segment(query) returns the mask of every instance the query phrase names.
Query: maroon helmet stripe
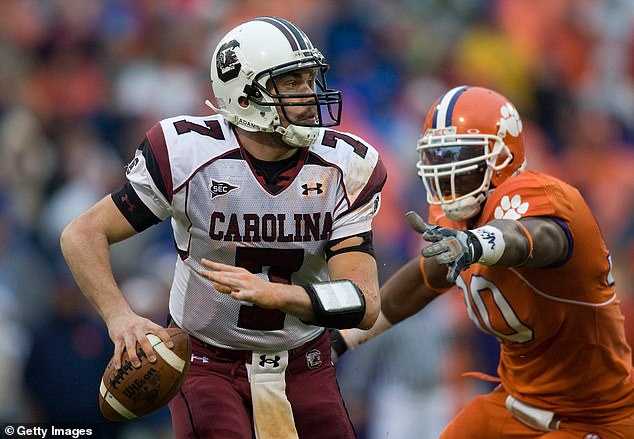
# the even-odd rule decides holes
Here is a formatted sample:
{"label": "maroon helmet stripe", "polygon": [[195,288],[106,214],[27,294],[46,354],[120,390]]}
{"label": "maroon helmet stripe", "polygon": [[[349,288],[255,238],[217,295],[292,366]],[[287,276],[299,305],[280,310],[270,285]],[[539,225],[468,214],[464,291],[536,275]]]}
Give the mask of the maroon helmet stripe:
{"label": "maroon helmet stripe", "polygon": [[299,46],[297,40],[291,31],[283,24],[275,19],[271,17],[263,17],[252,20],[255,21],[263,21],[273,25],[281,31],[287,39],[293,51],[299,50]]}
{"label": "maroon helmet stripe", "polygon": [[300,29],[292,23],[282,18],[276,17],[271,17],[275,20],[280,22],[284,25],[293,33],[299,44],[301,50],[313,49],[312,44],[305,33]]}

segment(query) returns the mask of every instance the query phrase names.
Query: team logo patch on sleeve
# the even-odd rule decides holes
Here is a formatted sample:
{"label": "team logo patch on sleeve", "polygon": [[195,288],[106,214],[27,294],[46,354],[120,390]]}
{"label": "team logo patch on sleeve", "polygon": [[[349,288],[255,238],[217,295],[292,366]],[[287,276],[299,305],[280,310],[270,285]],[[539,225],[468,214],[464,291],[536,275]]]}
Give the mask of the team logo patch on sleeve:
{"label": "team logo patch on sleeve", "polygon": [[233,186],[227,183],[223,182],[218,182],[213,179],[210,188],[213,200],[217,196],[224,195],[233,190],[238,188],[238,186]]}
{"label": "team logo patch on sleeve", "polygon": [[315,369],[321,366],[322,364],[321,356],[321,352],[316,349],[314,349],[307,352],[306,353],[307,366],[311,369]]}
{"label": "team logo patch on sleeve", "polygon": [[495,219],[508,219],[517,220],[521,218],[528,210],[529,206],[529,202],[523,202],[519,194],[515,194],[511,199],[507,194],[502,198],[499,206],[495,208],[494,214]]}

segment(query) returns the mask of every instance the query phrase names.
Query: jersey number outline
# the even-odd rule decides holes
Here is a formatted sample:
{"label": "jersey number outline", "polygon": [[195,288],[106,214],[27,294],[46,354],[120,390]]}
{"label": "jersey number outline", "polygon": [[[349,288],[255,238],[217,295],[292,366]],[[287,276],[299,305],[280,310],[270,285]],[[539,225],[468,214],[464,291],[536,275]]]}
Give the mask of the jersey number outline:
{"label": "jersey number outline", "polygon": [[[242,267],[253,273],[265,273],[271,282],[286,284],[291,284],[291,275],[301,269],[304,261],[304,249],[277,249],[269,248],[237,247],[235,263],[237,267]],[[237,327],[244,329],[266,331],[282,330],[284,326],[286,313],[280,310],[262,308],[256,305],[240,305]]]}
{"label": "jersey number outline", "polygon": [[338,139],[342,140],[353,148],[355,154],[356,154],[362,158],[365,158],[368,150],[368,147],[364,144],[348,135],[330,130],[325,130],[322,140],[321,144],[332,148],[336,148]]}
{"label": "jersey number outline", "polygon": [[178,135],[186,134],[193,131],[201,135],[210,137],[219,140],[226,140],[219,122],[215,120],[204,120],[206,127],[184,119],[173,123],[175,129]]}
{"label": "jersey number outline", "polygon": [[[461,277],[457,277],[456,284],[463,293],[466,306],[469,317],[481,331],[491,334],[500,339],[504,339],[516,343],[525,343],[534,339],[534,331],[522,323],[515,312],[498,287],[491,281],[481,276],[473,275],[471,279],[468,287]],[[492,321],[491,314],[493,313],[500,315],[503,319],[505,324],[501,327]],[[491,293],[492,301],[484,302],[482,294],[485,290]],[[496,310],[489,310],[487,306],[495,306]]]}

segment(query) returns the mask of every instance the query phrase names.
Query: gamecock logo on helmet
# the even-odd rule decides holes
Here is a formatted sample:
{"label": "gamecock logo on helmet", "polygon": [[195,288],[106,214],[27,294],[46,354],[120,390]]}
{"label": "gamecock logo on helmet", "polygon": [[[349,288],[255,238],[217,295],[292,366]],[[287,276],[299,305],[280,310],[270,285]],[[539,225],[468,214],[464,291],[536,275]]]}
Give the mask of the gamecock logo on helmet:
{"label": "gamecock logo on helmet", "polygon": [[216,60],[217,75],[224,83],[237,77],[241,68],[241,65],[235,52],[235,48],[240,46],[239,42],[235,40],[231,40],[219,48]]}

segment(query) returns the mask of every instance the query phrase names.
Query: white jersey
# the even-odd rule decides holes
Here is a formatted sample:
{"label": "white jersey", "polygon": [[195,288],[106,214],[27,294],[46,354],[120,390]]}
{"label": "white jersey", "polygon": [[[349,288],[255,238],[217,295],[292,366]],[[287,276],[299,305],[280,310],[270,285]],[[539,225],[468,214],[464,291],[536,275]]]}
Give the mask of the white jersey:
{"label": "white jersey", "polygon": [[201,258],[245,268],[263,278],[274,282],[300,284],[329,280],[325,250],[328,241],[370,231],[372,220],[379,208],[380,192],[387,176],[376,149],[354,135],[323,128],[313,146],[301,149],[297,166],[291,170],[288,182],[280,192],[272,193],[256,174],[246,152],[240,145],[230,124],[219,116],[194,117],[181,116],[161,121],[148,131],[145,146],[138,149],[127,171],[130,184],[144,205],[160,220],[170,217],[178,253],[169,305],[171,315],[177,324],[199,339],[213,345],[231,349],[284,350],[299,346],[317,336],[324,328],[305,324],[295,317],[276,310],[266,310],[217,292],[209,280],[199,275]]}

